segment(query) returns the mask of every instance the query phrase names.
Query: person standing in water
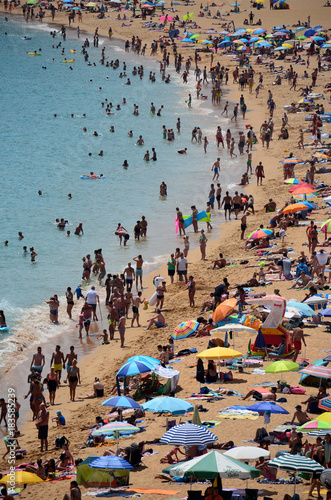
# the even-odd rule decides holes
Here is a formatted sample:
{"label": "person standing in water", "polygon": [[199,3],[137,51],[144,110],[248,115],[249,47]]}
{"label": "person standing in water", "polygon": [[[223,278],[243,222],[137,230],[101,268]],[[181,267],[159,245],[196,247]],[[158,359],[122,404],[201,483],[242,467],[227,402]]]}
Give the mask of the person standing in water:
{"label": "person standing in water", "polygon": [[74,305],[73,296],[73,294],[71,290],[71,287],[68,287],[66,292],[67,306],[67,312],[69,319],[72,319],[72,315],[71,312]]}
{"label": "person standing in water", "polygon": [[183,235],[185,235],[184,221],[182,212],[181,212],[179,208],[177,206],[176,210],[176,214],[177,212],[176,218],[178,222],[179,235],[181,236],[183,232]]}

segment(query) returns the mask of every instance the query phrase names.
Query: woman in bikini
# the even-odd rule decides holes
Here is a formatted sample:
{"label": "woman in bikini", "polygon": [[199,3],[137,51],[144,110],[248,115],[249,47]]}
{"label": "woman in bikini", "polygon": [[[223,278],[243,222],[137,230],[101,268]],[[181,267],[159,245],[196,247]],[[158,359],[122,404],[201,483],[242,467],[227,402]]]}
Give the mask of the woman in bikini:
{"label": "woman in bikini", "polygon": [[75,393],[78,382],[81,383],[80,376],[80,370],[77,365],[77,361],[75,358],[72,363],[74,363],[70,367],[68,371],[69,388],[70,394],[70,400],[73,401],[75,400]]}
{"label": "woman in bikini", "polygon": [[67,306],[67,312],[69,319],[72,319],[72,315],[71,312],[74,305],[73,296],[73,294],[71,290],[71,287],[68,287],[66,292]]}

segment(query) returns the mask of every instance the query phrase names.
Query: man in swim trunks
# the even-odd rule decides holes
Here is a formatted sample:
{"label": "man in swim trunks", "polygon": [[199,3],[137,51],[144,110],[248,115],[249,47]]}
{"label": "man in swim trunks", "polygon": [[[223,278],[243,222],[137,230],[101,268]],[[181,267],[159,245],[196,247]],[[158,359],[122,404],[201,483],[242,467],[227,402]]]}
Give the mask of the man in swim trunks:
{"label": "man in swim trunks", "polygon": [[34,370],[36,372],[41,373],[45,364],[45,357],[42,353],[42,348],[40,347],[37,348],[37,353],[34,354],[31,362],[30,369],[30,370]]}
{"label": "man in swim trunks", "polygon": [[235,218],[237,221],[238,217],[238,213],[241,207],[241,197],[236,190],[235,195],[233,198],[233,203],[235,214]]}
{"label": "man in swim trunks", "polygon": [[141,298],[143,292],[139,291],[137,296],[132,298],[132,309],[133,315],[131,323],[131,327],[135,326],[134,325],[134,321],[136,320],[137,321],[137,325],[138,327],[142,326],[139,324],[139,308],[142,303],[146,300]]}
{"label": "man in swim trunks", "polygon": [[303,329],[304,323],[300,322],[298,327],[293,329],[292,336],[293,343],[294,345],[295,353],[293,357],[293,362],[296,362],[296,360],[302,347],[302,341],[304,344],[306,348],[306,344],[305,339],[303,333]]}
{"label": "man in swim trunks", "polygon": [[109,331],[110,337],[109,335],[110,340],[114,340],[114,334],[116,326],[117,314],[116,303],[118,299],[114,298],[112,301],[111,299],[108,306],[109,308],[108,320],[109,322]]}
{"label": "man in swim trunks", "polygon": [[138,290],[138,281],[140,277],[140,285],[142,289],[142,278],[143,272],[142,268],[143,264],[143,259],[141,255],[139,255],[136,257],[132,259],[136,262],[136,268],[135,272],[136,280],[136,287]]}
{"label": "man in swim trunks", "polygon": [[217,180],[219,179],[220,163],[220,158],[217,158],[217,159],[212,166],[211,170],[214,172],[213,179],[211,180]]}
{"label": "man in swim trunks", "polygon": [[157,315],[151,318],[149,321],[147,328],[145,328],[145,330],[149,330],[154,323],[157,328],[161,328],[166,326],[165,321],[165,319],[160,310],[161,309],[157,309],[156,311]]}
{"label": "man in swim trunks", "polygon": [[142,215],[140,223],[140,234],[142,237],[146,237],[147,233],[147,229],[148,223],[144,215]]}
{"label": "man in swim trunks", "polygon": [[124,269],[123,273],[125,277],[126,287],[127,285],[127,291],[131,291],[134,277],[135,273],[134,269],[132,268],[131,263],[128,263],[128,266]]}
{"label": "man in swim trunks", "polygon": [[227,219],[227,213],[228,211],[229,219],[230,221],[231,219],[231,215],[232,199],[230,195],[229,197],[229,192],[226,192],[226,196],[223,198],[221,206],[224,204],[225,215],[225,219]]}
{"label": "man in swim trunks", "polygon": [[91,305],[86,302],[85,303],[81,310],[81,314],[83,314],[83,318],[85,330],[86,332],[86,336],[88,336],[89,332],[90,325],[92,318],[93,310],[94,312],[92,305]]}
{"label": "man in swim trunks", "polygon": [[92,286],[90,292],[89,290],[86,294],[86,300],[88,305],[92,307],[93,311],[93,319],[94,321],[98,321],[97,312],[96,314],[97,303],[101,303],[99,301],[99,297],[98,293],[95,289],[95,286]]}
{"label": "man in swim trunks", "polygon": [[41,442],[40,452],[46,451],[48,451],[48,440],[47,442],[48,434],[49,412],[46,408],[46,405],[42,402],[40,406],[40,410],[38,413],[36,421],[36,426],[38,430],[38,438]]}
{"label": "man in swim trunks", "polygon": [[259,163],[256,168],[255,171],[257,179],[257,184],[258,186],[260,182],[261,187],[262,185],[262,180],[264,176],[264,168],[261,161]]}
{"label": "man in swim trunks", "polygon": [[222,189],[220,183],[217,184],[216,194],[216,198],[218,206],[218,209],[222,208],[221,207],[221,197]]}
{"label": "man in swim trunks", "polygon": [[[66,356],[64,362],[64,363],[66,366],[67,374],[71,365],[72,367],[72,364],[73,360],[78,358],[77,354],[74,351],[74,346],[70,346],[70,351]],[[66,380],[63,381],[66,382]]]}
{"label": "man in swim trunks", "polygon": [[[209,202],[211,210],[212,209],[214,209],[215,195],[215,191],[214,184],[211,184],[211,186],[208,198],[209,198]],[[208,224],[207,225],[208,227]]]}
{"label": "man in swim trunks", "polygon": [[62,365],[64,370],[65,366],[65,362],[63,353],[60,350],[60,345],[56,345],[56,348],[52,355],[50,366],[54,366],[54,370],[57,374],[58,380],[59,385],[61,380],[62,367]]}

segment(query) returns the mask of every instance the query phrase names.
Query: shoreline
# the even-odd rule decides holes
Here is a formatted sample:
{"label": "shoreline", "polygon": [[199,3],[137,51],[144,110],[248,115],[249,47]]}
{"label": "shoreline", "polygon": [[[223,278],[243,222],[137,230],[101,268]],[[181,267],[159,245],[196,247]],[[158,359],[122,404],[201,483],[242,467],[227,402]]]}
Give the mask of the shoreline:
{"label": "shoreline", "polygon": [[[121,351],[118,347],[118,339],[110,346],[100,346],[78,361],[82,371],[82,385],[78,387],[77,394],[90,393],[94,375],[98,376],[105,386],[107,394],[114,380],[114,375],[124,358],[143,350],[144,354],[156,356],[156,344],[165,342],[175,325],[184,320],[197,316],[198,306],[192,311],[188,306],[187,290],[176,282],[166,295],[165,305],[168,328],[146,332],[136,328],[128,328],[126,334],[130,347]],[[254,272],[243,267],[208,272],[207,268],[212,257],[222,251],[225,256],[239,260],[243,258],[253,258],[252,254],[245,253],[240,248],[240,221],[232,220],[231,224],[223,222],[217,230],[217,238],[207,242],[207,263],[200,261],[199,247],[189,252],[189,258],[197,284],[197,304],[207,296],[213,285],[219,283],[224,276],[228,276],[232,285]],[[256,186],[254,175],[245,192],[254,195],[256,216],[248,218],[249,232],[262,223],[268,223],[270,216],[263,211],[263,205],[270,196],[277,196],[277,209],[288,196],[288,187],[279,184],[283,174],[279,162],[283,149],[294,150],[295,139],[284,143],[278,143],[276,131],[270,152],[263,150],[260,142],[253,154],[253,165],[262,160],[265,167],[266,177],[263,189]],[[61,403],[60,408],[69,423],[63,434],[70,436],[75,456],[95,454],[92,450],[78,451],[77,443],[82,443],[82,433],[78,427],[84,423],[93,422],[95,416],[102,413],[99,401],[90,400],[73,403],[68,403],[68,390],[61,389],[57,394],[56,401]],[[224,420],[221,425],[212,429],[223,441],[230,435],[236,436],[236,444],[240,445],[240,436],[245,435],[248,429],[250,438],[257,427],[263,425],[261,419],[253,423],[248,420],[241,426],[236,422]],[[186,367],[196,359],[192,356],[174,366],[182,372],[177,397],[185,397],[198,390],[198,385],[194,378],[194,369]],[[35,447],[36,430],[31,422],[27,422],[22,429],[23,443],[33,447],[29,451],[28,462],[40,456]],[[265,103],[257,99],[254,106],[248,109],[246,123],[251,123],[257,131],[258,124],[266,118]],[[164,418],[146,414],[145,422],[150,428],[145,431],[143,439],[161,435],[163,431]],[[324,344],[329,341],[329,337],[318,328],[319,335],[312,346],[314,331],[309,329],[307,340],[311,349],[309,356],[317,357]],[[176,349],[196,347],[199,351],[206,347],[206,339],[189,339],[176,342]],[[287,239],[287,244],[292,245],[298,253],[304,241],[298,228],[293,228]],[[136,486],[153,485],[152,473],[147,470],[147,474],[134,474],[130,479]],[[280,498],[290,489],[284,485],[276,488],[268,485],[261,485],[260,489],[273,491],[274,498]],[[283,294],[288,298],[292,295],[299,300],[303,299],[304,292],[287,292],[288,284],[276,282],[274,286],[280,287]],[[250,335],[235,336],[236,348],[245,351]],[[292,411],[295,405],[301,402],[302,396],[290,395],[287,408]],[[156,455],[154,469],[149,458],[145,459],[151,471],[163,468],[159,463],[161,456]],[[232,387],[242,391],[247,387],[246,375],[239,377],[236,372],[235,378],[246,379]],[[180,490],[182,497],[188,486],[164,485],[160,487]],[[272,415],[272,425],[275,426],[285,420],[280,415]],[[147,284],[147,290],[153,290],[152,275],[144,277]],[[250,374],[248,383],[260,382],[264,378]],[[279,97],[280,103],[277,115],[277,126],[282,112],[281,104],[287,96]],[[47,483],[44,490],[49,492],[49,498],[55,498],[55,492]],[[297,374],[291,373],[285,375],[289,381],[297,382]],[[142,325],[152,311],[141,311]],[[302,117],[290,116],[291,123],[295,127]],[[22,498],[28,498],[28,494],[37,490],[30,485],[27,492],[23,492]],[[210,410],[206,420],[216,418],[212,407],[206,406]],[[58,433],[57,429],[50,429],[51,444]],[[306,166],[297,166],[297,176],[302,176]],[[231,88],[231,95],[239,99],[240,91]],[[226,400],[222,405],[239,404],[231,398]],[[301,485],[297,488],[301,496],[308,485]],[[164,274],[165,266],[161,266],[158,271],[168,280]],[[277,375],[269,376],[268,380],[277,381]],[[155,499],[152,495],[145,494],[146,500]],[[317,212],[316,218],[322,221],[323,215]],[[135,439],[128,440],[120,438],[125,445]],[[256,483],[250,480],[249,487],[257,487]],[[106,449],[102,448],[95,453],[101,455]],[[271,447],[273,455],[280,448]],[[239,481],[234,480],[233,484],[240,485]],[[330,174],[321,178],[330,179]],[[266,90],[270,84],[270,79],[266,85]],[[272,292],[273,286],[266,291]],[[266,80],[269,73],[265,72]],[[163,449],[158,453],[165,453]],[[244,95],[248,97],[247,90]]]}

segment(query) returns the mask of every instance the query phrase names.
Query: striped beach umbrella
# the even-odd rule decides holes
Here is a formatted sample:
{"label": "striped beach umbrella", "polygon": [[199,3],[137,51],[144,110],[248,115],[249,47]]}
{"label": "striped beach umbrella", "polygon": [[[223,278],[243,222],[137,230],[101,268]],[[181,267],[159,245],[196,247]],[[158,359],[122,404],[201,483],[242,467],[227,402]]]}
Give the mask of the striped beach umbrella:
{"label": "striped beach umbrella", "polygon": [[330,233],[331,231],[331,219],[330,219],[326,220],[326,221],[322,223],[321,228],[320,228],[322,232],[326,233]]}
{"label": "striped beach umbrella", "polygon": [[133,425],[129,424],[125,422],[112,422],[94,430],[92,433],[93,436],[107,435],[106,436],[118,434],[119,435],[127,435],[134,434],[141,431],[140,430],[139,428]]}
{"label": "striped beach umbrella", "polygon": [[318,407],[321,409],[328,411],[331,411],[331,396],[329,396],[324,398],[323,398],[320,400],[319,401]]}
{"label": "striped beach umbrella", "polygon": [[331,378],[331,369],[324,366],[318,366],[311,364],[299,371],[299,373],[310,375],[320,378]]}
{"label": "striped beach umbrella", "polygon": [[171,444],[187,446],[201,445],[205,445],[213,442],[217,440],[217,436],[212,433],[204,427],[197,425],[186,423],[179,425],[175,426],[165,433],[160,440],[160,444]]}
{"label": "striped beach umbrella", "polygon": [[161,396],[161,397],[154,398],[147,402],[142,405],[143,411],[151,411],[155,413],[170,413],[173,415],[183,415],[188,412],[193,412],[194,408],[191,404],[184,400],[178,398]]}
{"label": "striped beach umbrella", "polygon": [[317,200],[318,198],[315,193],[309,193],[305,194],[299,193],[301,194],[297,194],[293,195],[293,198],[300,201],[301,200],[308,200],[312,201],[313,200]]}
{"label": "striped beach umbrella", "polygon": [[320,420],[315,420],[307,422],[296,429],[299,432],[309,432],[312,430],[330,430],[331,428],[331,423],[322,421]]}
{"label": "striped beach umbrella", "polygon": [[[315,157],[323,159],[331,159],[330,156],[327,155],[323,153],[319,152],[312,154],[313,157]],[[328,47],[331,48],[331,45]]]}
{"label": "striped beach umbrella", "polygon": [[262,228],[261,228],[249,234],[248,239],[252,240],[255,239],[259,239],[264,237],[271,236],[273,233],[273,231],[268,229]]}
{"label": "striped beach umbrella", "polygon": [[325,469],[317,462],[309,458],[298,455],[292,455],[287,453],[279,457],[273,459],[268,462],[268,466],[277,468],[283,470],[294,472],[294,494],[296,487],[296,474],[300,472],[310,474],[316,473],[320,473]]}
{"label": "striped beach umbrella", "polygon": [[171,476],[184,477],[185,475],[192,476],[198,479],[214,479],[218,477],[225,478],[237,478],[244,479],[255,478],[259,476],[260,472],[256,469],[222,453],[214,449],[213,451],[183,463],[176,464],[166,468],[162,472],[170,473]]}
{"label": "striped beach umbrella", "polygon": [[199,327],[199,323],[194,320],[191,320],[183,322],[177,326],[171,336],[174,339],[183,339],[187,338],[191,336],[197,331]]}

